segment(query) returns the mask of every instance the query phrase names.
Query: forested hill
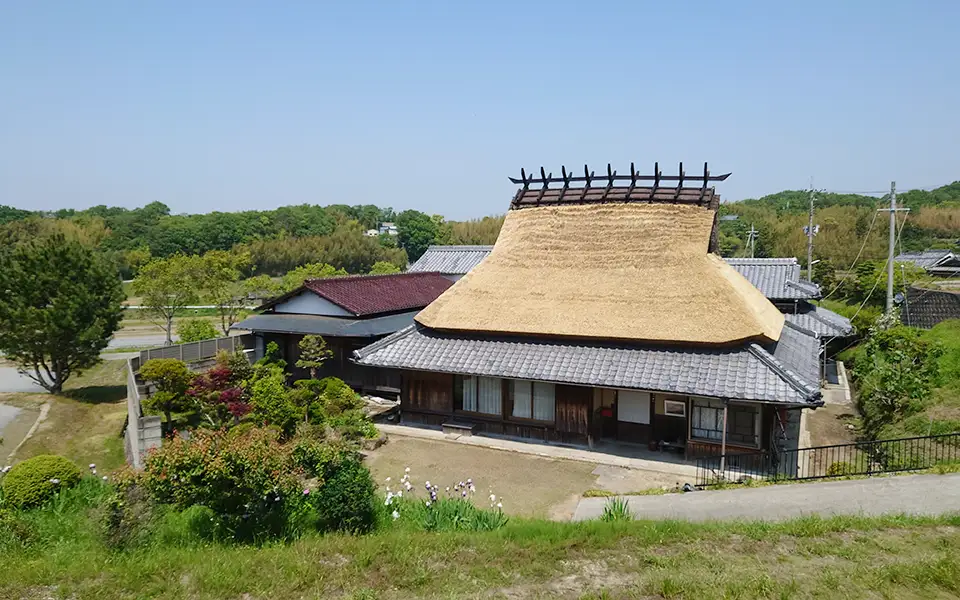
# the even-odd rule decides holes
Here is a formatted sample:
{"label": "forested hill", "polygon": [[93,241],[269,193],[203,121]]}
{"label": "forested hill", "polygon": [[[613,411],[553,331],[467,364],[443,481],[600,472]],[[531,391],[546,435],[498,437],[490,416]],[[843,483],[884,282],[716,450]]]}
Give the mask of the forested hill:
{"label": "forested hill", "polygon": [[[151,257],[164,257],[179,253],[202,254],[212,250],[249,250],[255,274],[279,275],[306,263],[326,263],[351,273],[365,273],[377,262],[386,261],[402,267],[419,257],[429,244],[493,244],[500,230],[502,216],[455,223],[414,210],[398,212],[372,205],[286,206],[272,210],[176,215],[163,203],[155,202],[136,209],[97,206],[81,211],[66,209],[54,212],[33,212],[0,205],[0,248],[47,233],[61,232],[97,247],[112,259],[123,276],[128,277]],[[753,225],[759,232],[755,250],[756,256],[805,256],[806,240],[802,229],[807,223],[808,191],[783,191],[765,197],[722,204],[721,214],[738,216],[721,222],[721,250],[727,257],[748,255],[747,232]],[[884,197],[847,194],[818,193],[815,222],[820,226],[815,242],[815,256],[838,267],[851,264],[863,244],[862,259],[879,259],[886,255],[888,219],[879,217],[876,209],[889,201]],[[903,250],[918,250],[931,247],[955,248],[960,235],[960,181],[930,191],[914,190],[898,194],[899,203],[911,209],[901,233]],[[395,222],[399,235],[366,235],[386,222]]]}
{"label": "forested hill", "polygon": [[[784,191],[757,199],[749,199],[722,205],[721,215],[737,215],[737,220],[724,220],[721,224],[721,251],[728,256],[749,256],[747,231],[753,226],[759,231],[755,252],[756,256],[787,256],[806,257],[806,239],[803,229],[808,223],[809,191],[796,191]],[[888,240],[888,213],[877,213],[877,209],[889,205],[889,197],[851,194],[816,193],[815,224],[820,226],[814,242],[815,257],[833,262],[838,266],[851,264],[863,244],[863,259],[878,259],[886,256]],[[929,191],[914,190],[897,193],[898,205],[911,208],[905,222],[899,217],[903,226],[900,242],[904,251],[932,248],[956,248],[960,235],[960,182],[955,182]]]}
{"label": "forested hill", "polygon": [[[164,257],[176,254],[203,254],[212,250],[248,250],[257,274],[279,275],[306,263],[326,263],[353,273],[366,273],[376,262],[387,261],[402,267],[419,257],[429,244],[492,244],[496,239],[503,217],[494,217],[462,222],[448,222],[440,215],[431,216],[412,209],[396,213],[391,209],[371,205],[287,206],[265,211],[215,212],[204,214],[174,215],[164,203],[154,202],[136,209],[101,206],[79,211],[67,209],[51,212],[32,212],[0,205],[0,246],[7,246],[48,233],[60,232],[95,246],[111,257],[124,277],[128,277],[151,257]],[[367,235],[368,230],[377,229],[384,222],[395,222],[399,235]]]}

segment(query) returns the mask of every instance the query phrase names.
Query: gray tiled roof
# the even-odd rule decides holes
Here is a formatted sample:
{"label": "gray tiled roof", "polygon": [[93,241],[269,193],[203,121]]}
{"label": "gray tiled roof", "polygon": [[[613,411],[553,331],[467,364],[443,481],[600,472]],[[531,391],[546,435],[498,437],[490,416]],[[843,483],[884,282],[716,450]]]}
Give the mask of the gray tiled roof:
{"label": "gray tiled roof", "polygon": [[413,324],[413,318],[419,310],[379,317],[362,319],[314,315],[283,314],[269,313],[254,315],[232,326],[231,329],[247,330],[257,332],[323,335],[331,337],[368,337],[375,338],[393,333]]}
{"label": "gray tiled roof", "polygon": [[919,267],[926,268],[933,267],[945,259],[949,259],[953,254],[948,250],[925,250],[920,252],[902,253],[894,258],[894,262],[909,262],[914,264]]}
{"label": "gray tiled roof", "polygon": [[811,282],[800,279],[800,265],[796,258],[727,258],[725,260],[764,294],[769,300],[789,300],[819,298],[820,294],[819,286]]}
{"label": "gray tiled roof", "polygon": [[481,262],[492,250],[494,246],[430,246],[424,254],[413,264],[408,267],[408,272],[439,272],[446,275],[462,275],[467,273]]}
{"label": "gray tiled roof", "polygon": [[629,346],[597,343],[519,338],[467,336],[443,333],[414,325],[356,352],[356,363],[370,366],[536,380],[596,386],[638,389],[725,398],[804,405],[819,403],[818,343],[816,338],[793,328],[785,327],[780,341],[767,350],[753,343],[730,349],[712,349]]}
{"label": "gray tiled roof", "polygon": [[797,325],[807,330],[814,332],[823,337],[846,337],[853,333],[854,329],[850,320],[836,313],[813,305],[809,311],[796,314],[784,314],[786,321]]}

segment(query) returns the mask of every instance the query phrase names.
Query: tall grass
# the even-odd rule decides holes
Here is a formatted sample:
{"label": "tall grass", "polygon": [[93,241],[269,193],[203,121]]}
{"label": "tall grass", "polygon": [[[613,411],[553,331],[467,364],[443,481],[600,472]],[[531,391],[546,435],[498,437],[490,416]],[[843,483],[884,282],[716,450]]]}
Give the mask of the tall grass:
{"label": "tall grass", "polygon": [[620,522],[632,520],[632,513],[629,507],[629,501],[622,497],[611,497],[605,502],[600,520],[606,522]]}

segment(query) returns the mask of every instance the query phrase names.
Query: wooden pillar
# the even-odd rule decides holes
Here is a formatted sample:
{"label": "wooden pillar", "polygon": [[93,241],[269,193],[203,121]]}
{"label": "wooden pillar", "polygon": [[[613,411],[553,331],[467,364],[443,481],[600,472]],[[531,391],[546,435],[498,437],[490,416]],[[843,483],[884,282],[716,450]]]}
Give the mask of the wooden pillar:
{"label": "wooden pillar", "polygon": [[725,474],[726,450],[727,435],[728,409],[729,401],[725,398],[723,401],[724,406],[723,411],[722,438],[721,443],[721,449],[720,472],[722,478]]}

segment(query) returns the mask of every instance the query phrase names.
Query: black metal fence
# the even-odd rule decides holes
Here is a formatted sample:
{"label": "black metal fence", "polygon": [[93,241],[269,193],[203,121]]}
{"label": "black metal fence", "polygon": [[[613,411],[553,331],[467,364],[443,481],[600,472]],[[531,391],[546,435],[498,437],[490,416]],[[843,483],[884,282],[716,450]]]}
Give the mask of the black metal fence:
{"label": "black metal fence", "polygon": [[764,451],[697,458],[697,486],[702,488],[734,482],[742,482],[750,478],[786,480],[799,480],[929,469],[944,464],[960,461],[960,432],[952,434],[873,441],[776,451]]}

